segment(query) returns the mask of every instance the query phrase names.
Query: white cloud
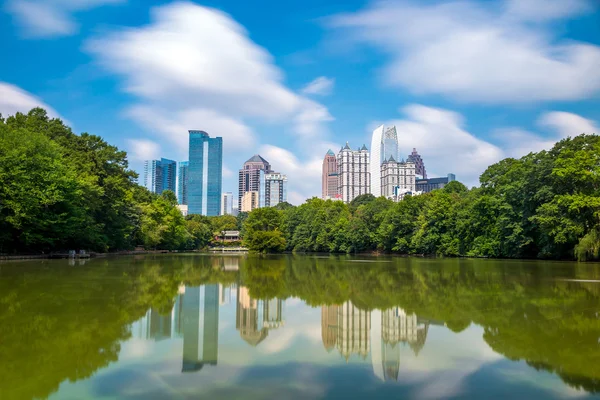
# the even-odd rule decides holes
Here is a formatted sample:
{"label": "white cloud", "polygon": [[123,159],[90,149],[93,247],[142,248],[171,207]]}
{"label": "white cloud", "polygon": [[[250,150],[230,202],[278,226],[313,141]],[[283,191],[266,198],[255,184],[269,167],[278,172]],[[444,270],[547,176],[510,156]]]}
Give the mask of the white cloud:
{"label": "white cloud", "polygon": [[14,85],[3,82],[0,82],[0,114],[6,117],[13,115],[17,112],[28,113],[32,108],[39,107],[43,108],[48,112],[48,116],[52,118],[60,118],[57,112],[51,107],[35,96]]}
{"label": "white cloud", "polygon": [[23,30],[24,36],[30,38],[55,37],[72,35],[78,31],[79,27],[73,16],[74,13],[88,10],[97,7],[105,5],[122,3],[126,0],[7,0],[6,9],[16,20]]}
{"label": "white cloud", "polygon": [[[270,138],[257,135],[261,130],[249,128],[256,124],[279,127],[292,135],[290,147],[295,146],[297,169],[301,170],[312,163],[313,148],[321,148],[328,132],[324,124],[333,119],[326,107],[291,90],[284,83],[283,75],[268,52],[250,40],[245,29],[228,15],[218,10],[186,2],[177,2],[151,9],[151,23],[142,27],[120,29],[88,41],[84,48],[96,57],[101,66],[122,78],[122,89],[136,97],[138,103],[125,110],[127,115],[154,135],[162,150],[181,158],[187,158],[187,130],[192,129],[203,129],[213,136],[222,136],[224,140],[224,157],[230,165],[240,164],[257,150],[253,150]],[[318,195],[319,191],[301,183],[301,196]],[[229,180],[225,179],[224,191],[237,187],[234,173]],[[285,167],[261,153],[279,171],[293,175]],[[308,155],[308,163],[301,161],[303,154]],[[297,175],[299,180],[307,180],[301,175]]]}
{"label": "white cloud", "polygon": [[143,139],[127,139],[127,150],[129,158],[133,161],[140,161],[156,159],[160,158],[160,148],[158,144],[152,141]]}
{"label": "white cloud", "polygon": [[400,110],[406,115],[406,119],[390,121],[385,125],[396,125],[399,139],[399,148],[401,153],[405,158],[411,151],[414,146],[422,156],[429,176],[445,176],[449,173],[455,173],[460,181],[469,185],[477,184],[479,175],[484,171],[486,167],[501,159],[503,155],[502,150],[496,146],[478,138],[465,130],[462,116],[452,111],[412,104]]}
{"label": "white cloud", "polygon": [[505,151],[507,157],[519,158],[531,152],[535,152],[551,149],[555,143],[567,137],[573,137],[585,133],[589,134],[600,132],[594,121],[582,117],[576,114],[565,112],[554,111],[542,114],[536,122],[538,127],[544,130],[549,130],[550,134],[544,135],[527,131],[517,127],[499,129],[494,132],[494,136]]}
{"label": "white cloud", "polygon": [[276,146],[268,145],[263,145],[260,150],[260,154],[279,172],[285,173],[288,177],[288,201],[293,204],[298,205],[302,203],[309,197],[316,196],[320,196],[321,190],[322,161],[327,149],[322,144],[318,144],[314,151],[314,156],[305,161],[299,159],[291,152],[287,150]]}
{"label": "white cloud", "polygon": [[555,112],[544,113],[538,120],[538,125],[542,127],[548,127],[558,133],[560,139],[570,136],[576,136],[583,133],[589,134],[596,133],[600,133],[600,131],[593,121],[584,118],[576,114],[565,112]]}
{"label": "white cloud", "polygon": [[325,95],[329,95],[332,93],[335,82],[335,78],[328,78],[324,76],[320,76],[309,83],[302,89],[302,93],[309,94],[320,95],[324,96]]}
{"label": "white cloud", "polygon": [[462,100],[495,103],[507,103],[561,100],[576,100],[590,97],[600,92],[600,47],[589,43],[561,40],[557,38],[551,22],[567,19],[592,8],[589,1],[558,0],[507,0],[499,8],[496,2],[455,1],[435,4],[412,1],[380,1],[365,9],[353,14],[342,14],[329,19],[329,27],[344,34],[343,39],[374,46],[391,56],[382,74],[386,83],[409,89],[415,93],[435,93]]}

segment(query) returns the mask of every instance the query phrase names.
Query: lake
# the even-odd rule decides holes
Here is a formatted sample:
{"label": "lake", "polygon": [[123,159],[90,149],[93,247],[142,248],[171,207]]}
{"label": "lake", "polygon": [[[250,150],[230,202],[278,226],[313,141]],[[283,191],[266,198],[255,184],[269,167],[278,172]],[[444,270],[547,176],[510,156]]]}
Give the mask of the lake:
{"label": "lake", "polygon": [[118,257],[86,260],[43,260],[0,263],[0,399],[220,399],[425,398],[498,398],[525,399],[591,397],[600,395],[600,264],[559,262],[347,256],[280,256],[179,254]]}

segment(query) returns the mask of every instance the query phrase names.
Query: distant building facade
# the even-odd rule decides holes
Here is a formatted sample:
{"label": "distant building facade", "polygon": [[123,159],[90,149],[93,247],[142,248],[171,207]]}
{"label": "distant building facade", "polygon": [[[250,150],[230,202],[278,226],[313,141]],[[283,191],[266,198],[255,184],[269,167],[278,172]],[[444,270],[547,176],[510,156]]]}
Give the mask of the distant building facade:
{"label": "distant building facade", "polygon": [[336,347],[337,340],[338,324],[338,312],[339,306],[335,305],[325,306],[324,304],[321,311],[321,327],[322,341],[325,349],[329,352]]}
{"label": "distant building facade", "polygon": [[179,204],[184,205],[188,205],[188,177],[189,161],[183,161],[179,163],[178,172],[178,186],[177,195]]}
{"label": "distant building facade", "polygon": [[371,320],[369,311],[360,310],[349,301],[338,308],[338,331],[336,339],[336,344],[339,351],[347,361],[352,354],[356,354],[365,360],[370,351]]}
{"label": "distant building facade", "polygon": [[177,174],[176,170],[177,162],[172,160],[162,158],[159,160],[146,160],[144,164],[144,186],[150,191],[157,194],[161,194],[165,190],[170,190],[176,193],[176,178]]}
{"label": "distant building facade", "polygon": [[272,172],[271,170],[271,166],[268,161],[263,158],[259,155],[255,155],[248,160],[247,160],[239,171],[238,209],[241,211],[245,211],[242,207],[242,199],[245,193],[250,192],[259,192],[261,185],[261,178],[264,179],[264,173]]}
{"label": "distant building facade", "polygon": [[374,130],[372,136],[370,159],[370,193],[376,197],[383,196],[381,185],[381,165],[387,160],[391,158],[398,161],[398,139],[395,125],[386,129],[383,124]]}
{"label": "distant building facade", "polygon": [[261,177],[261,187],[259,188],[260,196],[260,207],[273,207],[280,203],[287,202],[287,176],[283,174],[274,172],[264,173],[264,182]]}
{"label": "distant building facade", "polygon": [[350,203],[352,200],[360,195],[370,193],[371,187],[370,162],[369,164],[370,155],[368,150],[364,144],[359,150],[352,150],[347,143],[340,151],[337,156],[338,170],[338,194],[341,195],[341,199],[346,203]]}
{"label": "distant building facade", "polygon": [[233,215],[233,193],[231,192],[226,192],[222,194],[221,211],[220,215]]}
{"label": "distant building facade", "polygon": [[189,130],[189,155],[188,178],[188,205],[190,214],[199,214],[209,216],[215,216],[219,215],[221,208],[222,174],[222,160],[223,150],[221,137],[210,138],[209,134],[203,131]]}
{"label": "distant building facade", "polygon": [[259,191],[250,191],[244,193],[242,197],[241,204],[241,212],[250,212],[259,207]]}
{"label": "distant building facade", "polygon": [[323,161],[322,170],[322,199],[334,199],[338,197],[338,166],[337,159],[335,155],[331,149],[326,154]]}
{"label": "distant building facade", "polygon": [[415,147],[412,152],[409,156],[408,155],[407,161],[413,162],[415,165],[416,175],[423,179],[427,179],[427,175],[426,170],[423,159],[421,157],[418,153]]}
{"label": "distant building facade", "polygon": [[416,190],[424,193],[428,193],[434,190],[443,188],[450,182],[456,180],[455,175],[449,173],[447,177],[434,178],[422,179],[416,179]]}
{"label": "distant building facade", "polygon": [[416,191],[415,170],[415,164],[411,162],[397,161],[392,157],[391,157],[381,165],[381,195],[391,199],[398,200],[398,195]]}

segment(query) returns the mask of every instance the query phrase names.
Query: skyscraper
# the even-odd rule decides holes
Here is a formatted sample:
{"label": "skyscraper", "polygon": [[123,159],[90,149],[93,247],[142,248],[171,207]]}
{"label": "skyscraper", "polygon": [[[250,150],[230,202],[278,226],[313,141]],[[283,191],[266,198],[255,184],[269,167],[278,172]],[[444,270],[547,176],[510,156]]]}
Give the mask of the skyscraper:
{"label": "skyscraper", "polygon": [[[238,209],[242,212],[242,198],[246,192],[259,192],[261,185],[261,176],[264,180],[264,173],[272,172],[271,167],[267,160],[266,160],[259,155],[255,155],[244,163],[243,168],[239,172],[239,182],[238,205]],[[263,171],[262,177],[261,175],[261,171]]]}
{"label": "skyscraper", "polygon": [[386,130],[383,124],[373,131],[371,149],[371,162],[370,166],[371,180],[370,192],[376,197],[382,196],[381,185],[381,166],[383,162],[393,157],[394,161],[398,159],[398,143],[397,132],[394,125]]}
{"label": "skyscraper", "polygon": [[335,155],[332,150],[328,150],[323,161],[322,172],[322,199],[332,199],[337,197],[338,191],[338,169],[337,160]]}
{"label": "skyscraper", "polygon": [[370,187],[369,156],[369,152],[364,144],[361,148],[355,151],[351,150],[347,142],[346,144],[340,151],[337,156],[338,170],[338,194],[341,195],[341,199],[346,203],[350,203],[355,198],[360,195],[370,193]]}
{"label": "skyscraper", "polygon": [[222,170],[222,137],[210,138],[208,133],[203,131],[189,130],[189,155],[188,178],[188,198],[189,214],[200,214],[210,216],[218,216],[221,210]]}
{"label": "skyscraper", "polygon": [[381,165],[381,195],[388,198],[398,199],[399,195],[410,192],[414,193],[416,189],[415,184],[415,164],[411,162],[404,162],[404,160],[398,162],[392,157],[391,157]]}
{"label": "skyscraper", "polygon": [[371,179],[370,184],[370,193],[377,197],[381,196],[381,173],[380,169],[381,165],[384,160],[384,145],[383,141],[384,127],[383,124],[374,130],[372,136],[370,159],[370,175]]}
{"label": "skyscraper", "polygon": [[176,188],[176,161],[163,158],[159,160],[146,160],[144,164],[144,186],[150,191],[157,194],[161,194],[165,190],[172,190],[175,194]]}
{"label": "skyscraper", "polygon": [[233,193],[231,192],[224,192],[222,196],[221,211],[220,215],[232,215],[233,213]]}
{"label": "skyscraper", "polygon": [[240,212],[250,212],[255,209],[259,207],[259,191],[250,191],[244,193],[241,202],[241,207]]}
{"label": "skyscraper", "polygon": [[383,161],[388,160],[392,157],[396,160],[400,159],[399,158],[398,145],[398,138],[396,129],[395,125],[385,130],[383,137],[384,151],[384,157]]}
{"label": "skyscraper", "polygon": [[274,172],[264,173],[264,184],[261,178],[261,183],[263,183],[260,188],[260,207],[273,207],[280,203],[287,202],[287,176],[283,174]]}
{"label": "skyscraper", "polygon": [[413,149],[412,153],[408,156],[407,161],[410,161],[414,163],[416,168],[416,175],[418,175],[423,179],[427,179],[427,175],[425,167],[424,162],[419,154],[417,153],[416,148],[413,148]]}
{"label": "skyscraper", "polygon": [[188,179],[189,161],[183,161],[179,163],[178,174],[178,192],[177,190],[178,200],[180,205],[188,205]]}

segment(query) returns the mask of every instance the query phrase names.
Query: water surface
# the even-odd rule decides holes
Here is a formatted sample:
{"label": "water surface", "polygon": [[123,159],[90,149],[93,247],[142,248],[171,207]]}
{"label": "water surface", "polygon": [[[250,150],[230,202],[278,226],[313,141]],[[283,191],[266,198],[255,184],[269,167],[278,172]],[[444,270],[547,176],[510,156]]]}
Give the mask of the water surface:
{"label": "water surface", "polygon": [[587,398],[600,394],[600,282],[599,264],[522,261],[314,256],[213,256],[195,255],[125,257],[76,261],[61,260],[0,263],[0,399],[102,399],[273,398],[296,399],[346,398]]}

